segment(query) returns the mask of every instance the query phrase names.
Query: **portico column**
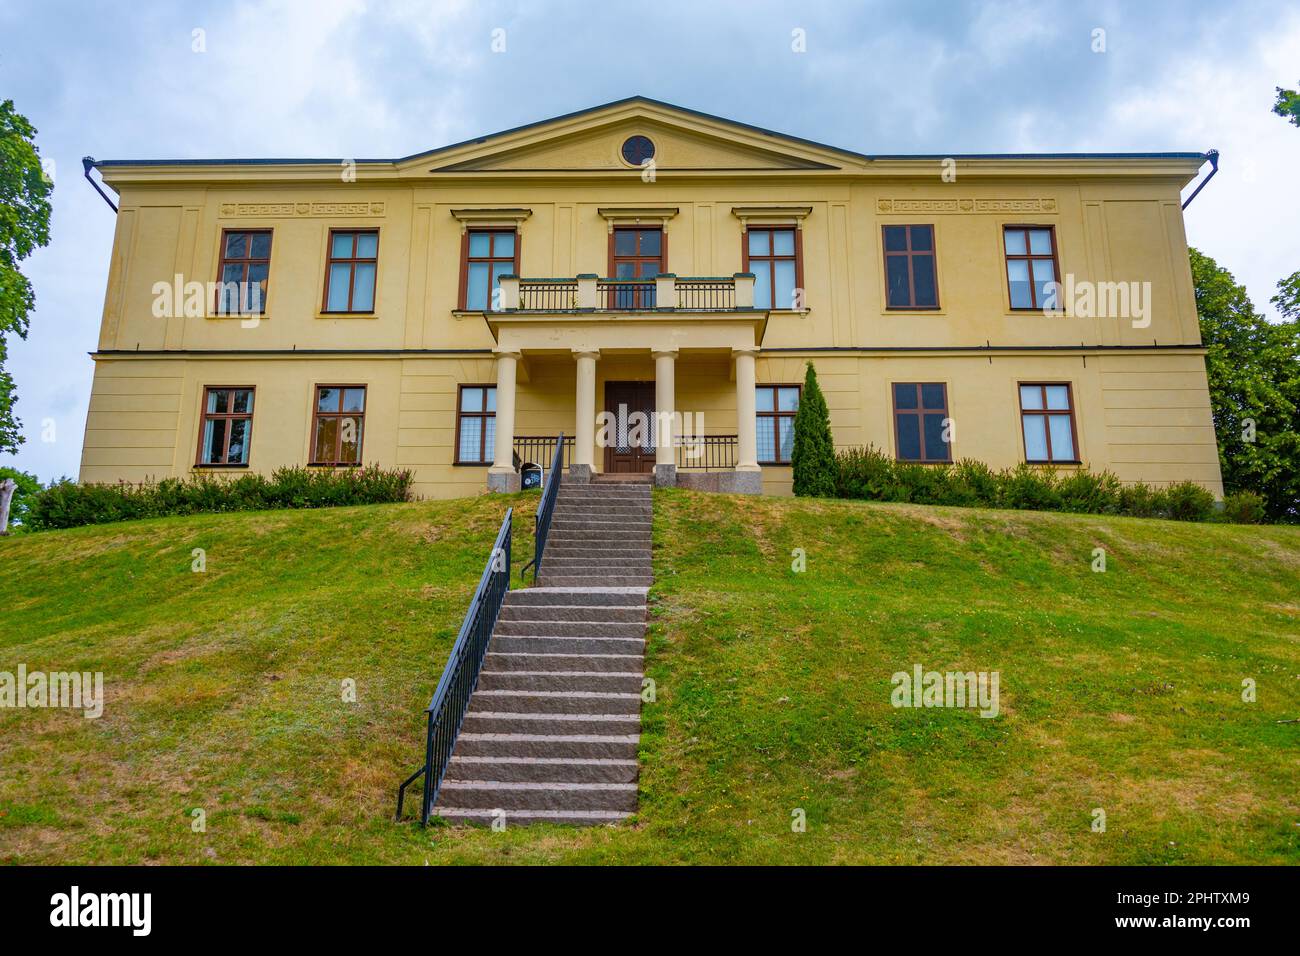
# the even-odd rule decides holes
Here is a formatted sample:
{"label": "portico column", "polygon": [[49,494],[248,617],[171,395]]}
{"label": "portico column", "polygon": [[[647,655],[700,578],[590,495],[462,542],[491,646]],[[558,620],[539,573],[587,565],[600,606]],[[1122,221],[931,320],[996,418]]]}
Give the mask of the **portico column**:
{"label": "portico column", "polygon": [[656,422],[654,431],[656,446],[655,485],[662,487],[672,487],[676,486],[675,368],[676,350],[652,351],[656,366],[655,395]]}
{"label": "portico column", "polygon": [[515,491],[519,489],[519,476],[513,466],[513,447],[516,397],[516,373],[520,352],[500,351],[496,353],[497,369],[494,462],[488,473],[488,490],[493,491]]}
{"label": "portico column", "polygon": [[737,463],[733,476],[733,490],[738,492],[761,493],[762,487],[761,470],[757,462],[756,413],[756,388],[755,355],[757,349],[734,349],[737,417]]}
{"label": "portico column", "polygon": [[574,350],[576,365],[575,423],[574,448],[569,467],[570,480],[580,483],[589,482],[594,471],[594,457],[596,402],[596,362],[599,357],[599,350]]}

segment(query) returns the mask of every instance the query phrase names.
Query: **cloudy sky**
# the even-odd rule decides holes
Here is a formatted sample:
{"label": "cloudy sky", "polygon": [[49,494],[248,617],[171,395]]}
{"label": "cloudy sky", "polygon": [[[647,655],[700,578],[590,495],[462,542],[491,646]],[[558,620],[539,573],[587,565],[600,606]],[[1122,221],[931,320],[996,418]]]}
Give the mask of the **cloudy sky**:
{"label": "cloudy sky", "polygon": [[[1221,150],[1222,171],[1186,213],[1190,241],[1234,272],[1265,311],[1277,280],[1300,268],[1300,130],[1270,113],[1275,87],[1300,84],[1300,6],[1294,2],[925,2],[881,3],[659,2],[651,3],[262,0],[175,3],[6,0],[0,7],[0,99],[11,98],[39,130],[38,145],[55,172],[53,241],[24,264],[38,297],[29,340],[9,343],[27,444],[1,461],[50,478],[77,472],[114,223],[113,214],[81,178],[80,158],[401,156],[637,93],[863,153]],[[806,52],[791,49],[794,30],[805,31]],[[491,49],[496,29],[504,29],[505,52]],[[1105,52],[1092,52],[1097,29],[1104,30]],[[204,52],[195,52],[195,30],[203,30]]]}

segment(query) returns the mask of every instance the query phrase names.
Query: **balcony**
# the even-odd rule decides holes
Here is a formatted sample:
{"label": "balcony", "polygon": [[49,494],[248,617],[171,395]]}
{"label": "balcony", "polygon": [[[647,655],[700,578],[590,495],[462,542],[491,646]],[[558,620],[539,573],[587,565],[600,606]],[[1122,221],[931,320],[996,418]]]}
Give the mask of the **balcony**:
{"label": "balcony", "polygon": [[757,311],[754,306],[754,275],[749,273],[738,273],[728,277],[681,277],[671,274],[661,274],[653,278],[627,279],[602,278],[590,273],[568,278],[524,278],[508,275],[500,278],[500,308],[491,309],[493,314],[584,313],[748,313]]}

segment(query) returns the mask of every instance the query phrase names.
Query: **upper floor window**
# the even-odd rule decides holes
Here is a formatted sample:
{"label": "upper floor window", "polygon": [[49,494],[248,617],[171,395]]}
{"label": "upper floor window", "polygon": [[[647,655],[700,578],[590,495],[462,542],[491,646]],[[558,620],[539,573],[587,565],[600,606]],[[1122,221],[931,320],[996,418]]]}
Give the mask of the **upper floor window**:
{"label": "upper floor window", "polygon": [[800,385],[763,385],[756,388],[757,444],[757,456],[760,464],[790,464],[793,449],[794,433],[794,421],[798,408],[800,393]]}
{"label": "upper floor window", "polygon": [[355,465],[361,463],[362,440],[365,412],[366,386],[329,386],[317,386],[313,431],[312,465]]}
{"label": "upper floor window", "polygon": [[457,411],[457,442],[456,464],[491,464],[494,456],[495,431],[496,391],[495,386],[461,385],[459,391]]}
{"label": "upper floor window", "polygon": [[897,458],[903,461],[942,462],[951,461],[950,443],[946,439],[949,419],[946,398],[946,385],[942,383],[894,383],[892,387],[895,424]]}
{"label": "upper floor window", "polygon": [[254,392],[253,387],[206,387],[205,391],[197,463],[201,466],[243,466],[248,464],[252,424]]}
{"label": "upper floor window", "polygon": [[376,230],[354,231],[331,230],[324,308],[324,312],[355,313],[368,313],[374,311],[378,234]]}
{"label": "upper floor window", "polygon": [[265,310],[272,236],[271,230],[253,230],[249,231],[227,231],[223,233],[216,310],[218,315],[262,314]]}
{"label": "upper floor window", "polygon": [[1058,462],[1074,463],[1078,461],[1076,433],[1071,387],[1068,383],[1020,384],[1019,390],[1026,461],[1037,463]]}
{"label": "upper floor window", "polygon": [[803,303],[796,298],[801,285],[801,244],[796,228],[750,228],[747,233],[745,270],[754,274],[754,307],[762,309],[793,309],[801,307]]}
{"label": "upper floor window", "polygon": [[[1044,309],[1049,303],[1051,284],[1057,281],[1057,257],[1053,227],[1019,226],[1005,226],[1004,231],[1004,247],[1010,304],[1012,309]],[[1051,302],[1055,307],[1060,305],[1053,296]]]}
{"label": "upper floor window", "polygon": [[937,309],[938,303],[933,225],[885,225],[883,229],[887,298],[887,307],[891,309]]}
{"label": "upper floor window", "polygon": [[466,310],[485,311],[506,307],[513,308],[516,304],[494,302],[494,294],[503,275],[518,274],[518,236],[514,230],[471,230],[466,233],[461,308]]}
{"label": "upper floor window", "polygon": [[608,307],[612,309],[648,309],[656,306],[654,277],[665,271],[666,253],[666,239],[662,229],[657,227],[616,227],[610,237],[610,277],[624,282],[611,288]]}

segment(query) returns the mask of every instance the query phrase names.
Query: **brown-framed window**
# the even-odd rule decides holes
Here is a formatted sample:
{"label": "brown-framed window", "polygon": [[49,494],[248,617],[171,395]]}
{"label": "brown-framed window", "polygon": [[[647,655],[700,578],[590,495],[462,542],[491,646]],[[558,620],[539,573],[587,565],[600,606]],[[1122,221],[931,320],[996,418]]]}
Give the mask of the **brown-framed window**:
{"label": "brown-framed window", "polygon": [[247,466],[251,443],[254,394],[253,386],[207,386],[204,391],[197,460],[198,466],[227,467]]}
{"label": "brown-framed window", "polygon": [[610,237],[610,278],[625,280],[646,280],[633,285],[611,288],[609,309],[647,309],[655,307],[655,276],[665,271],[667,237],[661,227],[615,227]]}
{"label": "brown-framed window", "polygon": [[[520,241],[517,231],[512,229],[468,229],[463,236],[460,305],[461,310],[487,311],[496,309],[493,296],[502,275],[518,275]],[[502,303],[509,308],[514,305]]]}
{"label": "brown-framed window", "polygon": [[793,309],[802,307],[802,295],[797,301],[796,296],[803,287],[802,268],[802,244],[800,231],[793,227],[749,227],[743,248],[743,270],[754,274],[754,306],[761,309]]}
{"label": "brown-framed window", "polygon": [[937,309],[939,305],[937,287],[934,233],[933,225],[884,225],[883,232],[887,302],[888,309]]}
{"label": "brown-framed window", "polygon": [[261,314],[265,312],[272,238],[272,230],[225,230],[222,234],[218,279],[220,284],[217,292],[216,311],[217,315]]}
{"label": "brown-framed window", "polygon": [[331,230],[323,308],[323,312],[352,313],[369,313],[374,311],[378,237],[378,230]]}
{"label": "brown-framed window", "polygon": [[[1045,308],[1049,302],[1052,283],[1058,281],[1059,271],[1054,226],[1010,225],[1004,227],[1004,249],[1010,305],[1012,309],[1036,310]],[[1050,300],[1058,309],[1060,305],[1053,296]]]}
{"label": "brown-framed window", "polygon": [[1019,395],[1026,460],[1032,463],[1075,463],[1079,461],[1077,446],[1077,431],[1070,383],[1019,383]]}
{"label": "brown-framed window", "polygon": [[896,444],[896,456],[900,461],[937,462],[951,461],[951,443],[944,439],[952,434],[947,427],[949,418],[945,383],[894,383],[892,387]]}
{"label": "brown-framed window", "polygon": [[801,386],[797,385],[778,384],[774,385],[760,385],[756,387],[756,408],[757,456],[759,464],[782,465],[790,464],[794,440],[794,422],[799,403]]}
{"label": "brown-framed window", "polygon": [[366,389],[365,385],[322,385],[316,387],[313,423],[311,465],[359,465],[362,460],[362,445],[365,413]]}
{"label": "brown-framed window", "polygon": [[494,458],[496,395],[495,385],[460,385],[458,394],[456,440],[456,464],[491,464]]}

